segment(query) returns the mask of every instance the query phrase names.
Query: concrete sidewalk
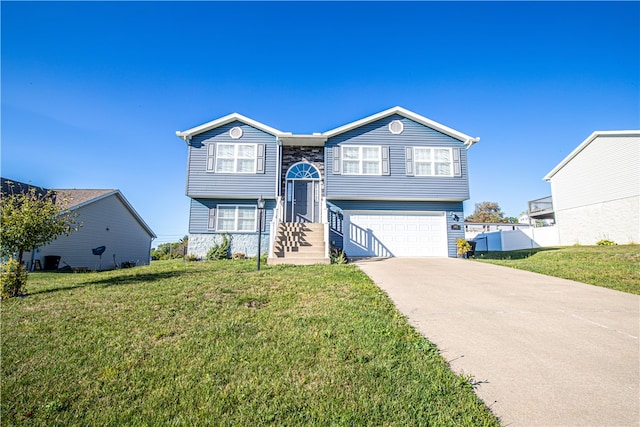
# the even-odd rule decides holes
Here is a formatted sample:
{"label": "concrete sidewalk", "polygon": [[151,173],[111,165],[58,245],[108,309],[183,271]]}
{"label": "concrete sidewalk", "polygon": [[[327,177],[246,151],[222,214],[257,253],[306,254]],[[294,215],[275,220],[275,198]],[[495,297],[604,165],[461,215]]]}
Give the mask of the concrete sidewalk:
{"label": "concrete sidewalk", "polygon": [[413,326],[438,347],[455,372],[471,375],[477,384],[476,393],[507,426],[640,426],[640,297],[607,289],[523,271],[466,260],[439,258],[391,258],[358,261],[357,265],[385,291]]}

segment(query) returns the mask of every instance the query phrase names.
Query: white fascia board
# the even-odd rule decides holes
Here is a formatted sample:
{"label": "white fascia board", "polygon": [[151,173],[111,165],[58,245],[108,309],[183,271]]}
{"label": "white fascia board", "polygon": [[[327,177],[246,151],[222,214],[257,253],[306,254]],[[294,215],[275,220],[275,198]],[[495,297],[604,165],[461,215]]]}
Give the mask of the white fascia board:
{"label": "white fascia board", "polygon": [[324,146],[324,145],[328,137],[321,135],[299,134],[286,134],[279,136],[279,138],[285,146]]}
{"label": "white fascia board", "polygon": [[323,133],[328,139],[332,137],[391,115],[397,114],[436,130],[464,142],[468,148],[479,141],[479,137],[474,138],[420,115],[398,106],[397,106],[375,114],[328,131]]}
{"label": "white fascia board", "polygon": [[544,181],[550,182],[555,174],[558,172],[568,163],[582,151],[592,142],[597,138],[601,136],[631,136],[640,137],[640,130],[620,130],[616,131],[595,131],[577,147],[543,178]]}
{"label": "white fascia board", "polygon": [[182,131],[176,131],[176,135],[187,142],[194,136],[207,131],[224,125],[237,120],[270,134],[277,136],[283,135],[285,133],[281,131],[249,118],[238,113],[233,113],[228,115],[189,129]]}

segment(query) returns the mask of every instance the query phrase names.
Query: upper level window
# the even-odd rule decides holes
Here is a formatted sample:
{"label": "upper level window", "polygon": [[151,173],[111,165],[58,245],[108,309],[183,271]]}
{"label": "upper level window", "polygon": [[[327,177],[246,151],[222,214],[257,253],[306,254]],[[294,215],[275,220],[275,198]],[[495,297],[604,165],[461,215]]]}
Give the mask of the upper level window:
{"label": "upper level window", "polygon": [[382,164],[381,147],[379,146],[342,146],[342,173],[346,175],[381,175]]}
{"label": "upper level window", "polygon": [[217,150],[215,158],[216,158],[215,172],[219,173],[256,173],[257,144],[228,144],[218,143],[216,146]]}
{"label": "upper level window", "polygon": [[414,147],[413,150],[415,176],[453,176],[453,158],[451,148]]}

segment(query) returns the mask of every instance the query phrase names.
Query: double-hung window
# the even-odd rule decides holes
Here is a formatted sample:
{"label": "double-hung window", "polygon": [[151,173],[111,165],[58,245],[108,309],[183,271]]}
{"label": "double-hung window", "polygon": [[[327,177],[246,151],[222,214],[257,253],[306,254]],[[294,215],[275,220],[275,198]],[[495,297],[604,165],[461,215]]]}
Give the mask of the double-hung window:
{"label": "double-hung window", "polygon": [[342,146],[342,173],[346,175],[381,175],[382,165],[382,151],[380,146]]}
{"label": "double-hung window", "polygon": [[451,148],[416,147],[413,147],[413,157],[415,176],[443,176],[448,177],[453,176],[453,157]]}
{"label": "double-hung window", "polygon": [[230,144],[218,143],[216,146],[216,160],[215,173],[256,173],[257,148],[257,144]]}
{"label": "double-hung window", "polygon": [[[257,210],[255,206],[247,205],[218,205],[217,208],[211,209],[210,228],[217,231],[230,232],[255,232],[257,229],[256,221],[257,215]],[[215,214],[217,210],[217,216]]]}

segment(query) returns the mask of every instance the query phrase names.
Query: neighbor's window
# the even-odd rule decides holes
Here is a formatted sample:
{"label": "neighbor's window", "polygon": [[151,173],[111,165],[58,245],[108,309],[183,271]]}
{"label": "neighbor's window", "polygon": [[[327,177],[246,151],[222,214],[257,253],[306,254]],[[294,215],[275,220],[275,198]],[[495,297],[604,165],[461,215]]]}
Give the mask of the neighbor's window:
{"label": "neighbor's window", "polygon": [[223,144],[221,143],[216,145],[217,150],[216,155],[216,166],[215,171],[218,173],[256,173],[257,144]]}
{"label": "neighbor's window", "polygon": [[218,205],[217,210],[217,221],[215,229],[218,231],[225,231],[252,232],[256,231],[256,212],[257,210],[255,206],[229,205]]}
{"label": "neighbor's window", "polygon": [[348,175],[380,175],[382,162],[380,146],[342,146],[342,165],[343,174]]}
{"label": "neighbor's window", "polygon": [[414,147],[413,151],[414,155],[415,176],[453,176],[453,160],[451,150],[450,148],[438,148]]}

